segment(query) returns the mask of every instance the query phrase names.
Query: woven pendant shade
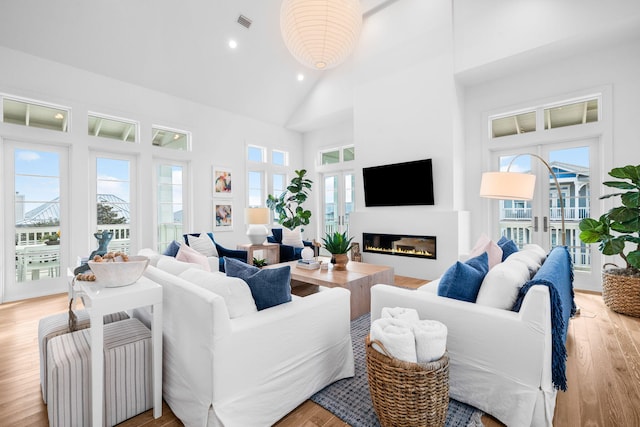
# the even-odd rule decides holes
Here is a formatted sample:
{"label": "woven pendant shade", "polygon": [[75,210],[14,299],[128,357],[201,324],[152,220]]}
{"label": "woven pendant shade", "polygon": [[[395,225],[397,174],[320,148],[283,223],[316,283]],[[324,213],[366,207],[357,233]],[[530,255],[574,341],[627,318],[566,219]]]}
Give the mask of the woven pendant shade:
{"label": "woven pendant shade", "polygon": [[353,51],[358,40],[362,25],[362,16],[360,0],[283,0],[281,7],[281,32],[286,45],[293,56],[304,65],[319,70],[328,69],[336,66],[346,59]]}

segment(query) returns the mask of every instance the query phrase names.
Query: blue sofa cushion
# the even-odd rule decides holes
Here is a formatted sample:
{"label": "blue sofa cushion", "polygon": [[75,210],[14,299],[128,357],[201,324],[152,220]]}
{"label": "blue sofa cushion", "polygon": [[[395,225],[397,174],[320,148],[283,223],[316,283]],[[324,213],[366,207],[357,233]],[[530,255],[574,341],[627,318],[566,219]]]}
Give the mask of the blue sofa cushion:
{"label": "blue sofa cushion", "polygon": [[256,304],[257,309],[261,310],[285,303],[291,301],[291,289],[290,282],[291,270],[289,265],[271,269],[260,269],[256,267],[232,258],[225,258],[226,275],[232,277],[237,277],[243,280],[248,284]]}
{"label": "blue sofa cushion", "polygon": [[484,252],[480,255],[470,259],[463,263],[458,261],[445,272],[441,278],[438,287],[438,295],[445,297],[457,299],[462,301],[475,302],[482,282],[489,269],[487,252]]}
{"label": "blue sofa cushion", "polygon": [[518,252],[518,248],[516,244],[513,240],[509,239],[503,236],[498,240],[497,245],[503,250],[502,258],[502,262],[510,255],[516,252]]}
{"label": "blue sofa cushion", "polygon": [[177,254],[180,248],[180,243],[174,240],[169,244],[165,250],[164,249],[163,255],[171,256],[172,257],[176,257]]}

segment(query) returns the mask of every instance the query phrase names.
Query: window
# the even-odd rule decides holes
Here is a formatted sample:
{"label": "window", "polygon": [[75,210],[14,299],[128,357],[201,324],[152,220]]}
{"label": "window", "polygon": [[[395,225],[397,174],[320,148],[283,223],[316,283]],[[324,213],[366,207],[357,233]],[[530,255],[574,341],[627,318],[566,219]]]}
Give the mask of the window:
{"label": "window", "polygon": [[287,166],[288,164],[288,153],[283,151],[276,150],[272,150],[272,164],[274,165],[283,166]]}
{"label": "window", "polygon": [[346,146],[320,151],[320,164],[323,165],[335,164],[343,162],[351,161],[355,160],[355,147],[351,145],[350,146]]}
{"label": "window", "polygon": [[544,110],[545,129],[550,129],[589,123],[598,121],[598,98],[583,101],[555,106]]}
{"label": "window", "polygon": [[531,111],[529,112],[521,113],[493,119],[491,122],[492,138],[496,138],[504,136],[520,134],[535,131],[536,129],[536,111]]}
{"label": "window", "polygon": [[152,126],[152,144],[155,146],[171,149],[185,151],[189,151],[191,146],[190,142],[191,138],[191,134],[189,132],[157,126]]}
{"label": "window", "polygon": [[599,104],[602,95],[590,96],[543,105],[520,112],[512,112],[489,117],[490,131],[490,137],[495,138],[532,132],[539,130],[546,130],[595,122],[600,121]]}
{"label": "window", "polygon": [[138,126],[137,122],[128,120],[99,115],[94,113],[89,113],[88,120],[88,134],[92,136],[96,136],[118,140],[125,142],[137,142]]}
{"label": "window", "polygon": [[97,232],[110,231],[113,235],[108,247],[109,251],[129,252],[131,228],[131,193],[132,189],[131,176],[132,161],[126,159],[103,157],[96,157],[96,224]]}
{"label": "window", "polygon": [[274,173],[272,176],[272,194],[277,197],[283,193],[286,189],[287,183],[287,175],[280,173]]}
{"label": "window", "polygon": [[56,106],[4,96],[3,99],[3,122],[15,124],[64,132],[68,132],[68,128],[70,111],[68,108]]}
{"label": "window", "polygon": [[183,195],[185,168],[183,165],[166,162],[157,162],[157,248],[160,253],[174,240],[181,241],[184,227],[184,200]]}
{"label": "window", "polygon": [[266,151],[263,147],[253,146],[249,145],[251,146],[248,146],[248,160],[252,162],[264,163],[265,161],[265,151]]}

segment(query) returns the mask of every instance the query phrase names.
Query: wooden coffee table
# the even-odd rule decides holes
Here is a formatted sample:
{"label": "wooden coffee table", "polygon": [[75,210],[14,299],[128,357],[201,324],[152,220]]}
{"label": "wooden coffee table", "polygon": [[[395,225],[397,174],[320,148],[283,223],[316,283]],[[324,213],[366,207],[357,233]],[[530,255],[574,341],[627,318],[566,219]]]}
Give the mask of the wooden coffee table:
{"label": "wooden coffee table", "polygon": [[[335,271],[330,266],[328,270],[308,270],[297,267],[297,260],[264,267],[268,268],[275,268],[287,265],[291,266],[291,279],[292,293],[300,295],[307,295],[316,291],[318,286],[333,287],[341,287],[347,289],[351,292],[351,316],[352,320],[370,311],[370,289],[375,283],[394,285],[394,271],[392,267],[352,261],[348,262],[346,271]],[[300,293],[295,292],[295,288],[306,284],[306,289]]]}

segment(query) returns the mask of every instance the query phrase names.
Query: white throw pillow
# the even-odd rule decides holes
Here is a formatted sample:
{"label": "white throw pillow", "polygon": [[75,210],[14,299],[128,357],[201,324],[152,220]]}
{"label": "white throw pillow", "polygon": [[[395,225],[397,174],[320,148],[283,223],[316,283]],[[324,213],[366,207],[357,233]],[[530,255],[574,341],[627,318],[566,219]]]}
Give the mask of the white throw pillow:
{"label": "white throw pillow", "polygon": [[186,270],[192,268],[204,269],[204,267],[199,264],[180,261],[175,258],[170,256],[162,255],[157,263],[157,268],[171,274],[176,276],[180,274]]}
{"label": "white throw pillow", "polygon": [[282,244],[295,247],[304,247],[301,234],[300,228],[295,228],[294,230],[290,230],[284,227],[282,230],[283,231]]}
{"label": "white throw pillow", "polygon": [[496,243],[489,239],[490,238],[483,233],[479,238],[474,247],[468,255],[468,259],[470,259],[478,256],[487,251],[488,259],[489,269],[491,269],[496,265],[502,262],[502,256],[503,252],[501,248]]}
{"label": "white throw pillow", "polygon": [[234,277],[229,277],[220,272],[208,272],[196,269],[188,269],[178,276],[198,286],[208,290],[220,296],[224,299],[231,319],[257,312],[257,308],[249,287],[247,283],[241,279]]}
{"label": "white throw pillow", "polygon": [[202,266],[205,271],[211,271],[208,260],[206,256],[198,252],[192,248],[186,245],[181,245],[179,250],[176,256],[176,260],[185,262],[190,263],[198,264]]}
{"label": "white throw pillow", "polygon": [[198,236],[194,236],[190,235],[187,237],[189,245],[193,249],[207,257],[213,256],[218,257],[217,250],[214,243],[210,237],[205,233],[203,233]]}
{"label": "white throw pillow", "polygon": [[517,252],[510,255],[507,259],[524,263],[527,267],[530,273],[530,277],[533,277],[541,266],[541,262],[539,260],[539,256],[534,253],[535,252],[522,250]]}
{"label": "white throw pillow", "polygon": [[525,264],[519,261],[511,259],[512,255],[503,262],[492,269],[488,272],[483,281],[476,300],[476,304],[498,308],[507,310],[511,310],[516,300],[520,289],[530,278],[529,270]]}
{"label": "white throw pillow", "polygon": [[545,250],[540,246],[536,244],[527,244],[521,249],[524,251],[530,251],[535,254],[539,257],[538,258],[541,265],[546,259],[547,254]]}

